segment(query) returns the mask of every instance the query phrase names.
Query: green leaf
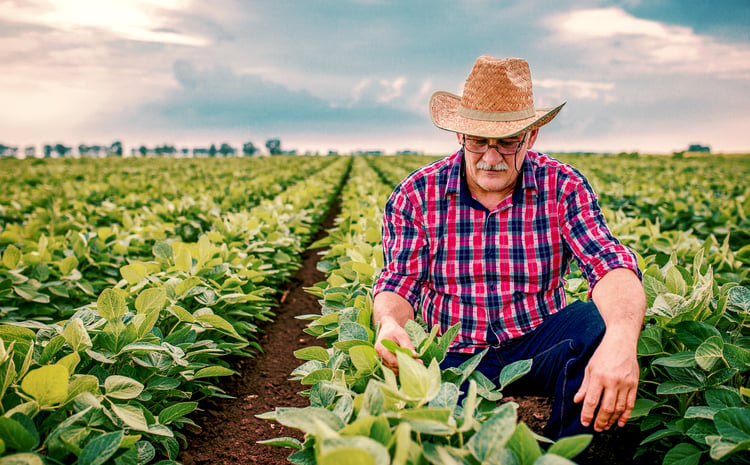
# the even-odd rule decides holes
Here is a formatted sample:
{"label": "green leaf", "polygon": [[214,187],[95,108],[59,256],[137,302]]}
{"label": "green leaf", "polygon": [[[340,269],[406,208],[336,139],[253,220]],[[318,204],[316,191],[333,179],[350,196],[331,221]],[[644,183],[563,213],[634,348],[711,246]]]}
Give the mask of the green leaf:
{"label": "green leaf", "polygon": [[62,260],[59,265],[60,271],[63,276],[67,276],[78,266],[79,262],[75,256],[71,255]]}
{"label": "green leaf", "polygon": [[527,359],[525,360],[519,360],[503,367],[499,376],[499,389],[503,390],[506,386],[522,377],[530,371],[532,366],[532,359]]}
{"label": "green leaf", "polygon": [[437,395],[440,389],[441,382],[440,367],[435,359],[427,368],[421,363],[417,361],[410,356],[406,355],[401,352],[396,353],[399,369],[399,378],[401,382],[401,391],[412,400],[416,400],[422,404],[428,402]]}
{"label": "green leaf", "polygon": [[246,339],[239,335],[232,325],[220,316],[213,314],[204,314],[195,316],[196,320],[202,323],[206,326],[214,329],[220,332],[231,336],[243,342],[247,342]]}
{"label": "green leaf", "polygon": [[662,343],[662,336],[663,328],[656,326],[651,326],[642,331],[638,341],[637,352],[640,357],[660,354],[665,352]]}
{"label": "green leaf", "polygon": [[97,300],[97,311],[101,317],[108,321],[119,319],[127,312],[127,304],[126,306],[124,290],[108,288],[103,290]]}
{"label": "green leaf", "polygon": [[547,453],[554,454],[572,460],[586,449],[592,441],[592,435],[578,435],[562,438],[560,439],[551,446],[547,451]]}
{"label": "green leaf", "polygon": [[176,419],[183,417],[194,411],[198,407],[198,402],[184,402],[182,403],[177,403],[165,408],[159,413],[158,418],[159,424],[165,425],[169,424]]}
{"label": "green leaf", "polygon": [[36,438],[20,423],[12,418],[0,417],[0,438],[5,444],[5,446],[18,451],[29,451],[38,445],[38,438]]}
{"label": "green leaf", "polygon": [[120,272],[123,278],[131,285],[136,284],[147,277],[148,273],[147,267],[143,263],[135,262],[128,265],[126,265],[120,268]]}
{"label": "green leaf", "polygon": [[664,457],[663,465],[696,465],[700,464],[701,450],[693,444],[683,443],[671,448]]}
{"label": "green leaf", "polygon": [[316,462],[320,465],[378,465],[375,459],[368,451],[355,447],[340,447],[320,455],[320,458]]}
{"label": "green leaf", "polygon": [[111,375],[105,379],[104,385],[105,391],[105,395],[110,398],[117,399],[135,399],[144,391],[144,385],[136,380],[125,376],[115,375]]}
{"label": "green leaf", "polygon": [[133,405],[112,403],[110,407],[115,414],[124,424],[133,429],[138,431],[149,432],[149,427],[144,412],[138,407]]}
{"label": "green leaf", "polygon": [[496,455],[499,450],[503,449],[515,430],[516,426],[517,416],[516,411],[517,405],[513,403],[504,403],[496,413],[484,422],[476,433],[471,438],[466,446],[480,462],[482,462]]}
{"label": "green leaf", "polygon": [[359,345],[350,348],[349,353],[352,362],[359,372],[365,374],[373,372],[379,365],[379,359],[374,348],[366,345]]}
{"label": "green leaf", "polygon": [[389,452],[383,445],[367,437],[350,436],[348,437],[335,437],[323,439],[320,446],[320,465],[357,465],[362,464],[385,465],[390,465],[391,463]]}
{"label": "green leaf", "polygon": [[507,448],[513,451],[522,464],[530,464],[535,462],[538,458],[542,456],[542,451],[533,433],[525,423],[519,423],[516,427],[506,445]]}
{"label": "green leaf", "polygon": [[290,437],[281,437],[265,440],[255,441],[260,444],[278,447],[286,447],[295,449],[300,450],[303,448],[302,443],[298,439]]}
{"label": "green leaf", "polygon": [[695,367],[697,364],[695,351],[686,351],[673,354],[667,357],[661,357],[652,361],[652,365],[657,365],[671,367]]}
{"label": "green leaf", "polygon": [[676,333],[679,339],[685,344],[687,348],[694,351],[705,341],[709,338],[715,336],[721,336],[721,335],[717,328],[704,322],[696,321],[682,321],[676,325]]}
{"label": "green leaf", "polygon": [[105,463],[112,457],[119,447],[124,435],[124,431],[115,431],[115,432],[104,434],[90,441],[83,449],[78,459],[78,465],[101,465]]}
{"label": "green leaf", "polygon": [[719,336],[712,336],[706,340],[696,349],[695,358],[699,366],[705,370],[710,371],[718,361],[723,360],[723,339]]}
{"label": "green leaf", "polygon": [[193,377],[195,379],[212,377],[225,376],[230,376],[236,374],[234,370],[221,366],[210,366],[201,369],[197,371]]}
{"label": "green leaf", "polygon": [[152,252],[155,257],[164,259],[169,260],[172,258],[173,252],[171,245],[165,242],[161,241],[157,241],[152,248]]}
{"label": "green leaf", "polygon": [[61,365],[46,365],[27,373],[23,380],[21,385],[22,389],[36,400],[40,406],[45,406],[57,404],[65,400],[68,394],[68,382],[69,376],[67,368]]}
{"label": "green leaf", "polygon": [[65,326],[63,332],[63,336],[68,345],[76,352],[83,351],[92,348],[93,345],[90,337],[81,319],[79,318],[72,318]]}
{"label": "green leaf", "polygon": [[166,304],[167,300],[166,294],[163,288],[152,288],[141,291],[136,299],[135,304],[136,313],[150,313],[154,311],[158,312],[162,310]]}
{"label": "green leaf", "polygon": [[38,455],[34,453],[19,453],[17,454],[7,455],[0,458],[0,465],[44,465],[42,458]]}
{"label": "green leaf", "polygon": [[750,440],[750,409],[741,407],[732,407],[718,411],[714,417],[714,423],[723,440],[735,442],[740,442]]}
{"label": "green leaf", "polygon": [[276,408],[276,418],[278,422],[288,427],[294,428],[313,435],[318,429],[316,421],[320,422],[334,431],[340,431],[344,426],[342,420],[334,413],[324,408],[317,407],[297,408],[290,407],[288,408]]}
{"label": "green leaf", "polygon": [[328,362],[329,358],[328,351],[324,348],[319,346],[310,346],[297,350],[293,352],[293,353],[296,358],[302,360],[316,360],[324,363]]}
{"label": "green leaf", "polygon": [[14,246],[15,245],[9,244],[6,248],[3,254],[2,261],[5,267],[11,270],[16,268],[20,262],[22,255],[19,249]]}
{"label": "green leaf", "polygon": [[750,313],[750,288],[737,286],[728,290],[727,308],[733,311],[747,314]]}

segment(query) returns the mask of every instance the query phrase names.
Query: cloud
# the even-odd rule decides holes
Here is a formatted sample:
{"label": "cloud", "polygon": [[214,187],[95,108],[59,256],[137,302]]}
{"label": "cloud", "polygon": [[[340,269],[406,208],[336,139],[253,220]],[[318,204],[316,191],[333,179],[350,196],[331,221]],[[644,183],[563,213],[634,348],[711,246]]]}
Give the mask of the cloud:
{"label": "cloud", "polygon": [[33,25],[40,25],[64,31],[72,31],[89,30],[115,38],[140,41],[195,46],[204,46],[210,43],[208,39],[192,34],[179,31],[169,26],[169,17],[189,7],[189,3],[181,0],[166,0],[162,1],[150,0],[68,0],[62,1],[46,0],[28,1],[4,2],[0,3],[0,16],[10,22]]}
{"label": "cloud", "polygon": [[566,80],[549,78],[536,80],[533,84],[535,88],[545,89],[547,98],[557,95],[559,99],[568,98],[586,100],[600,100],[605,103],[611,103],[618,100],[613,91],[616,85],[614,82],[597,82],[577,80]]}
{"label": "cloud", "polygon": [[750,46],[742,43],[723,43],[712,37],[696,34],[691,28],[638,18],[617,7],[610,8],[576,10],[554,15],[546,19],[545,24],[556,32],[554,39],[566,46],[587,52],[586,57],[592,61],[597,60],[601,63],[613,65],[630,72],[648,74],[665,73],[710,74],[725,78],[750,78]]}
{"label": "cloud", "polygon": [[423,123],[423,117],[396,105],[406,82],[405,78],[396,78],[390,81],[364,81],[353,89],[356,99],[344,106],[322,99],[305,90],[294,90],[255,74],[237,73],[227,67],[218,66],[202,69],[185,60],[177,60],[172,68],[176,85],[162,96],[119,112],[96,116],[97,124],[115,128],[123,122],[153,131],[197,128],[273,130],[361,130],[371,127],[377,130],[400,129]]}

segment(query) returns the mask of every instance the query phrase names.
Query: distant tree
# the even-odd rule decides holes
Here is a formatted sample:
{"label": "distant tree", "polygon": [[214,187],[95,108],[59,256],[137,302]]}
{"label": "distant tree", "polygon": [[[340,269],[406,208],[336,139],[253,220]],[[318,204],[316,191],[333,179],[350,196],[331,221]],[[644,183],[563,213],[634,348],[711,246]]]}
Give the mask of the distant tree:
{"label": "distant tree", "polygon": [[208,150],[208,153],[209,157],[215,157],[217,153],[217,149],[215,145],[216,144],[211,144],[211,145]]}
{"label": "distant tree", "polygon": [[690,144],[687,150],[689,152],[709,152],[711,151],[710,147],[699,144]]}
{"label": "distant tree", "polygon": [[64,157],[73,149],[70,147],[66,146],[61,143],[59,143],[54,146],[54,150],[58,153],[60,157]]}
{"label": "distant tree", "polygon": [[282,153],[281,146],[281,141],[278,139],[270,139],[268,140],[267,140],[265,145],[271,155],[278,155]]}
{"label": "distant tree", "polygon": [[249,156],[253,156],[258,150],[258,148],[252,143],[254,142],[247,142],[243,144],[243,148],[242,150],[243,154]]}
{"label": "distant tree", "polygon": [[181,152],[184,157],[188,157],[190,153],[190,149],[186,147],[183,147],[181,150]]}
{"label": "distant tree", "polygon": [[36,147],[32,145],[25,147],[24,152],[26,157],[29,158],[35,158],[36,156]]}
{"label": "distant tree", "polygon": [[234,156],[236,152],[236,149],[228,144],[229,143],[222,143],[218,151],[222,154],[221,155],[225,157],[230,156]]}
{"label": "distant tree", "polygon": [[119,141],[115,141],[110,145],[109,152],[109,153],[114,155],[117,156],[122,157],[123,153],[123,147],[121,141],[117,140]]}
{"label": "distant tree", "polygon": [[148,153],[148,149],[145,145],[141,145],[138,150],[141,155],[141,156],[145,157]]}
{"label": "distant tree", "polygon": [[52,146],[48,144],[45,144],[43,147],[44,158],[50,158],[53,150]]}
{"label": "distant tree", "polygon": [[78,149],[78,151],[81,157],[86,156],[88,153],[90,149],[89,146],[88,146],[84,144],[79,144]]}

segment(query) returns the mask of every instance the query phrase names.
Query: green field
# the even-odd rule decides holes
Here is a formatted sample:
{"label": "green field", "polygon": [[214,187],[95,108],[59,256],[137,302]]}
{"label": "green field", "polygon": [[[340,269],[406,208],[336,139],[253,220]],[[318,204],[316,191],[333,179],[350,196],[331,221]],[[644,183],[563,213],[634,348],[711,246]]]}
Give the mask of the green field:
{"label": "green field", "polygon": [[[322,218],[340,194],[342,210],[335,229],[318,244],[331,248],[321,265],[329,278],[309,291],[321,298],[322,314],[310,315],[308,331],[330,343],[327,349],[310,347],[297,355],[305,362],[292,375],[310,387],[310,408],[276,410],[267,417],[307,432],[307,441],[280,440],[276,443],[294,448],[297,463],[495,463],[513,456],[517,463],[556,463],[558,457],[573,458],[589,438],[565,438],[544,451],[509,406],[497,407],[498,387],[471,370],[441,372],[436,368],[451,335],[426,334],[418,324],[409,328],[425,364],[405,364],[398,378],[383,367],[374,355],[369,292],[381,262],[380,220],[385,199],[400,178],[435,157],[280,157],[203,159],[141,158],[1,160],[0,230],[0,463],[58,464],[152,463],[158,452],[174,464],[191,413],[206,396],[222,396],[221,377],[233,374],[222,359],[229,354],[251,356],[258,350],[257,324],[270,318],[281,285],[294,273]],[[750,189],[747,184],[750,156],[703,157],[559,155],[589,177],[614,234],[639,254],[650,309],[639,347],[642,380],[632,426],[643,432],[643,449],[670,464],[696,464],[719,460],[750,464],[749,318],[750,314]],[[574,266],[565,286],[571,298],[586,298],[586,284]],[[456,406],[457,385],[471,379],[470,402]],[[524,373],[521,365],[505,372],[506,382]]]}

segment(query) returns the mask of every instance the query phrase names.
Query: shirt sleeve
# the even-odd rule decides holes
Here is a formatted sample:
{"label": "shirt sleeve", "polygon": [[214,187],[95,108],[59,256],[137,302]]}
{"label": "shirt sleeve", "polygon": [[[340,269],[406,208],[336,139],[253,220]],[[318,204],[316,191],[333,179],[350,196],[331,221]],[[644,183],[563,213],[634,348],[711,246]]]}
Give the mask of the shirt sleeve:
{"label": "shirt sleeve", "polygon": [[638,277],[642,280],[642,275],[638,267],[636,256],[631,250],[620,243],[611,233],[599,206],[597,198],[587,180],[581,174],[581,178],[567,184],[563,191],[563,198],[559,205],[561,210],[558,214],[562,222],[561,226],[563,236],[574,257],[589,285],[588,295],[589,299],[596,284],[606,273],[617,268],[626,268],[635,272]]}
{"label": "shirt sleeve", "polygon": [[373,296],[384,291],[390,291],[396,293],[411,303],[416,313],[418,306],[422,284],[427,279],[429,266],[429,248],[426,231],[423,226],[421,211],[415,206],[406,193],[404,186],[398,186],[387,202],[384,210],[382,227],[383,239],[382,243],[384,260],[383,268],[373,287]]}

